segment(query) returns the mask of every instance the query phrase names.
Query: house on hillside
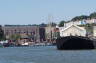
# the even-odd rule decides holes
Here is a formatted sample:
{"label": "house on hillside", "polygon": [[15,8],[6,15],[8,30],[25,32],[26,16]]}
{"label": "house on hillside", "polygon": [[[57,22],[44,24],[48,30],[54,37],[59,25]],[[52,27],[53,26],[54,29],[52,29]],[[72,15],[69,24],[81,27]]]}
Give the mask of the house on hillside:
{"label": "house on hillside", "polygon": [[86,36],[86,29],[85,29],[82,27],[80,27],[76,25],[72,25],[65,28],[62,28],[60,31],[60,35],[61,37],[68,36],[72,36],[70,35],[75,36]]}
{"label": "house on hillside", "polygon": [[86,24],[86,20],[79,20],[77,21],[70,21],[66,23],[64,23],[64,27],[72,26],[73,24],[76,25],[82,25]]}
{"label": "house on hillside", "polygon": [[87,25],[89,22],[89,24],[96,23],[96,19],[87,19],[86,21]]}
{"label": "house on hillside", "polygon": [[71,21],[64,23],[64,27],[67,27],[74,24],[77,25],[81,25],[90,24],[94,24],[92,23],[96,24],[96,19],[83,19],[83,20]]}

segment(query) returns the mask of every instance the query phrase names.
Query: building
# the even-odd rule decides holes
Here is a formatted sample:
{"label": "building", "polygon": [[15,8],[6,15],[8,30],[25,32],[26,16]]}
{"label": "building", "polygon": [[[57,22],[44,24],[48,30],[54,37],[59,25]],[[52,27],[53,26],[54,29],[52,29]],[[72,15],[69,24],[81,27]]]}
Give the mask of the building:
{"label": "building", "polygon": [[96,37],[96,26],[93,26],[93,36]]}
{"label": "building", "polygon": [[40,41],[42,42],[46,41],[45,34],[45,27],[40,27],[39,29]]}
{"label": "building", "polygon": [[88,19],[87,18],[86,23],[93,24],[91,23],[96,23],[96,19]]}
{"label": "building", "polygon": [[46,35],[46,40],[47,42],[51,42],[53,38],[54,28],[55,27],[47,26],[49,27],[45,27],[45,35],[46,33],[45,37]]}
{"label": "building", "polygon": [[64,23],[64,26],[65,28],[74,24],[75,25],[81,25],[86,24],[86,21],[85,20],[81,20],[79,21],[71,21]]}
{"label": "building", "polygon": [[[44,32],[44,28],[40,28],[39,26],[25,25],[5,25],[4,27],[3,25],[4,35],[5,35],[7,39],[11,39],[9,38],[13,35],[20,35],[21,36],[19,41],[22,42],[42,42],[40,41],[45,39],[44,36],[43,36],[40,34],[44,33],[42,34],[44,35],[45,31]],[[43,30],[43,31],[42,32],[42,30]]]}
{"label": "building", "polygon": [[82,27],[80,27],[76,25],[73,25],[69,26],[65,28],[60,29],[60,35],[61,37],[73,35],[71,36],[86,36],[86,30]]}
{"label": "building", "polygon": [[70,26],[74,24],[76,25],[80,25],[89,24],[96,23],[96,19],[87,19],[85,20],[86,19],[83,20],[71,21],[64,23],[64,27],[66,27]]}

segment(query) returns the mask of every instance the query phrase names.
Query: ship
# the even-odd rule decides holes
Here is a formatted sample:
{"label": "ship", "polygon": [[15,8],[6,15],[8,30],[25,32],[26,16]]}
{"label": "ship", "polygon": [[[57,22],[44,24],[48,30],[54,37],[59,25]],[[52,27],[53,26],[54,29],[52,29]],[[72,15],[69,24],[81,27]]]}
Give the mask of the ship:
{"label": "ship", "polygon": [[67,36],[65,37],[61,37],[56,39],[56,45],[58,50],[79,50],[90,49],[94,49],[95,47],[92,39],[91,41],[90,38],[81,36]]}

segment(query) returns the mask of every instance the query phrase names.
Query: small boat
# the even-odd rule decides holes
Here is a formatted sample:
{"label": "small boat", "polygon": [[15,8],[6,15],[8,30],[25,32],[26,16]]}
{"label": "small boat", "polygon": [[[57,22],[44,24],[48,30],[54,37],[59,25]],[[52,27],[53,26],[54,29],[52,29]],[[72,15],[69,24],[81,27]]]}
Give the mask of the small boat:
{"label": "small boat", "polygon": [[29,46],[29,44],[27,43],[24,43],[20,45],[24,46]]}

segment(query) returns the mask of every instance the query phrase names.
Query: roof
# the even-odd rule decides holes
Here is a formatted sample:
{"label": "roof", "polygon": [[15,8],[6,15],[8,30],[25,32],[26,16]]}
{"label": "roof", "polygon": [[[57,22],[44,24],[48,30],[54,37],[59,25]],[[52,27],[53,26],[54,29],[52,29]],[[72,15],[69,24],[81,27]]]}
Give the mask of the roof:
{"label": "roof", "polygon": [[81,30],[85,30],[85,29],[76,25],[73,25],[69,26],[62,30],[64,31],[68,29],[73,26]]}

